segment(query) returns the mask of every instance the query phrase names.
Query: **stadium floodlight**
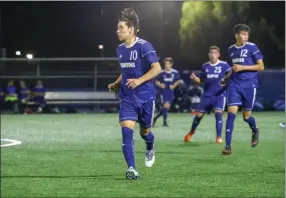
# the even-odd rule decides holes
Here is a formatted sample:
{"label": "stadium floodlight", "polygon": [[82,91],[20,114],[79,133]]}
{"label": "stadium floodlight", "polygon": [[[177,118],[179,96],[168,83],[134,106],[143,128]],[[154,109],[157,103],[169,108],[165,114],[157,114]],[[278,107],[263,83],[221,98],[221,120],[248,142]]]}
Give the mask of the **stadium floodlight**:
{"label": "stadium floodlight", "polygon": [[98,47],[101,51],[104,47],[103,45],[99,45]]}
{"label": "stadium floodlight", "polygon": [[21,54],[21,51],[17,51],[14,53],[18,56],[22,55]]}
{"label": "stadium floodlight", "polygon": [[25,56],[29,59],[32,59],[33,57],[33,55],[32,54],[28,54]]}

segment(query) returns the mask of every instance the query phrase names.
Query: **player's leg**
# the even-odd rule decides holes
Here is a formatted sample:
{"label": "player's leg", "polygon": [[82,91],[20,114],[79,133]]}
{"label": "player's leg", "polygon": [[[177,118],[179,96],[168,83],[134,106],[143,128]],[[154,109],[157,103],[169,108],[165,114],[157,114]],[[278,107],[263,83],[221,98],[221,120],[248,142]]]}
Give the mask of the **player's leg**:
{"label": "player's leg", "polygon": [[124,101],[123,100],[120,104],[120,108],[119,119],[122,132],[122,149],[125,160],[127,164],[128,168],[126,172],[126,177],[129,179],[137,179],[139,178],[139,174],[135,169],[134,147],[133,136],[134,132],[135,122],[136,121],[138,116],[136,110],[136,106],[133,104],[128,103]]}
{"label": "player's leg", "polygon": [[248,89],[244,89],[243,102],[242,104],[243,108],[243,118],[245,122],[247,122],[252,131],[252,135],[251,146],[254,147],[258,145],[259,141],[259,131],[256,125],[256,121],[254,117],[252,115],[252,111],[253,105],[255,101],[256,95],[256,88],[252,88]]}
{"label": "player's leg", "polygon": [[231,87],[229,87],[227,91],[227,98],[228,112],[226,124],[226,132],[225,136],[226,144],[225,148],[222,152],[223,155],[229,155],[232,153],[231,149],[232,135],[234,127],[234,120],[235,120],[238,109],[238,107],[242,104],[241,101],[241,93],[239,89]]}
{"label": "player's leg", "polygon": [[147,167],[151,167],[154,164],[155,160],[154,141],[154,136],[151,130],[151,128],[153,120],[155,108],[155,101],[150,101],[142,105],[138,118],[138,122],[140,125],[140,134],[143,140],[145,141],[146,145],[145,160],[145,164]]}
{"label": "player's leg", "polygon": [[[153,127],[154,127],[156,122],[158,119],[159,118],[163,115],[164,108],[162,107],[160,107],[160,109],[156,116],[154,117],[153,122]],[[160,95],[161,103],[162,105],[164,102],[163,96],[164,98],[163,94]]]}
{"label": "player's leg", "polygon": [[222,116],[225,108],[226,102],[226,97],[224,96],[218,96],[214,99],[215,105],[214,103],[215,111],[216,129],[216,143],[222,143],[222,135],[223,121]]}
{"label": "player's leg", "polygon": [[195,133],[196,129],[200,123],[205,113],[209,108],[211,105],[211,98],[209,97],[207,98],[203,98],[197,109],[196,116],[194,117],[190,131],[185,135],[184,140],[186,142],[190,142],[192,137]]}
{"label": "player's leg", "polygon": [[168,126],[167,121],[168,113],[170,109],[171,105],[172,104],[168,101],[165,101],[163,107],[163,126]]}

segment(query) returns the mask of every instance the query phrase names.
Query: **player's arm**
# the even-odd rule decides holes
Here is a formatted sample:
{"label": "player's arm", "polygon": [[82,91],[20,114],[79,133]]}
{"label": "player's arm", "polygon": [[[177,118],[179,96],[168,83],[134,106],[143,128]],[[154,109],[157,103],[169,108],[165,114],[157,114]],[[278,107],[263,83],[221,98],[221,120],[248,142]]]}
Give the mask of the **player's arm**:
{"label": "player's arm", "polygon": [[176,82],[172,85],[172,89],[176,89],[180,84],[184,84],[182,82],[182,80],[179,80],[175,81]]}
{"label": "player's arm", "polygon": [[[242,65],[239,67],[242,67],[240,71],[260,71],[264,70],[264,63],[262,59],[258,60],[257,60],[255,65],[248,66],[244,66]],[[235,70],[236,69],[238,68],[234,68],[234,72]],[[234,67],[236,66],[235,64]]]}
{"label": "player's arm", "polygon": [[222,78],[219,83],[221,86],[225,86],[232,73],[232,69],[230,68],[226,73],[225,77]]}
{"label": "player's arm", "polygon": [[151,44],[152,43],[147,42],[143,44],[141,48],[142,58],[148,62],[151,66],[151,69],[146,73],[144,75],[137,79],[127,79],[127,81],[126,85],[129,87],[133,88],[133,89],[137,87],[141,84],[152,79],[153,79],[160,74],[161,70],[162,70],[161,67],[160,63],[158,62],[158,58],[156,52]]}
{"label": "player's arm", "polygon": [[114,83],[118,84],[121,83],[122,79],[122,74],[120,74],[120,75]]}
{"label": "player's arm", "polygon": [[190,79],[194,81],[198,84],[201,84],[202,83],[202,79],[196,76],[195,73],[191,73],[190,78]]}
{"label": "player's arm", "polygon": [[164,89],[165,88],[165,84],[161,82],[159,82],[161,81],[157,79],[156,81],[155,79],[155,85],[159,87],[160,88]]}
{"label": "player's arm", "polygon": [[184,84],[184,82],[181,78],[179,73],[175,73],[175,80],[174,84],[169,87],[172,89],[176,89],[180,84]]}
{"label": "player's arm", "polygon": [[235,65],[234,64],[233,69],[235,72],[244,71],[260,71],[264,70],[263,54],[262,56],[262,54],[256,45],[253,45],[250,49],[251,56],[253,60],[254,60],[256,64],[254,65],[242,66],[244,65]]}
{"label": "player's arm", "polygon": [[159,62],[154,62],[156,63],[151,64],[151,69],[144,75],[139,78],[139,79],[141,83],[139,84],[141,84],[154,78],[160,74],[161,70],[161,66]]}
{"label": "player's arm", "polygon": [[119,86],[122,80],[122,74],[120,74],[120,75],[116,80],[116,81],[108,85],[108,88],[110,92],[118,92]]}

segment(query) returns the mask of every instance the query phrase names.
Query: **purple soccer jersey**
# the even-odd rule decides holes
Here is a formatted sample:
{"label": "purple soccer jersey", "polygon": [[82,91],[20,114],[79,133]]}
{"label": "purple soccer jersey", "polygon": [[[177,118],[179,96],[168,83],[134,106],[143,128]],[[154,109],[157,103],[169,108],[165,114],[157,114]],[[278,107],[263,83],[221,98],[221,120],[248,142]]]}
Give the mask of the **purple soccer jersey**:
{"label": "purple soccer jersey", "polygon": [[[256,45],[256,44],[249,42],[248,42],[242,46],[239,46],[233,45],[229,47],[228,52],[230,58],[232,62],[232,64],[237,64],[247,66],[255,65],[258,60],[263,59],[263,56],[260,51]],[[229,86],[231,87],[252,88],[257,88],[258,86],[258,72],[256,71],[243,71],[239,72],[233,72],[233,73],[230,78],[229,82]]]}
{"label": "purple soccer jersey", "polygon": [[[248,111],[252,110],[256,95],[256,88],[259,87],[258,82],[258,71],[242,71],[240,72],[233,72],[230,78],[228,86],[227,94],[228,102],[228,106],[238,106],[242,105],[244,109]],[[263,59],[263,56],[255,43],[248,42],[242,46],[233,45],[229,47],[228,52],[233,64],[237,64],[246,66],[250,66],[255,65],[257,61]]]}
{"label": "purple soccer jersey", "polygon": [[164,103],[169,102],[167,103],[172,103],[174,96],[174,89],[170,89],[170,86],[174,84],[176,81],[181,80],[181,79],[180,75],[178,71],[174,69],[169,70],[171,71],[163,71],[158,75],[157,79],[160,83],[164,83],[166,88],[162,89],[162,93],[161,96],[163,101],[162,102]]}
{"label": "purple soccer jersey", "polygon": [[148,72],[151,68],[151,64],[158,62],[158,58],[155,50],[150,42],[144,40],[137,37],[133,45],[127,47],[124,43],[118,46],[117,50],[117,54],[119,59],[121,69],[122,77],[122,81],[120,86],[119,95],[121,100],[119,118],[120,122],[126,120],[131,120],[138,121],[141,126],[147,128],[151,127],[152,123],[153,116],[155,108],[155,103],[154,103],[156,95],[153,80],[150,80],[143,83],[135,89],[129,88],[126,85],[127,79],[139,78]]}
{"label": "purple soccer jersey", "polygon": [[204,86],[204,92],[203,96],[212,96],[225,95],[226,91],[227,90],[223,87],[219,85],[219,83],[224,76],[225,78],[226,73],[231,69],[228,63],[220,60],[218,60],[218,62],[214,64],[212,64],[209,62],[206,63],[201,66],[201,74],[198,76],[203,80]]}
{"label": "purple soccer jersey", "polygon": [[228,63],[220,60],[218,60],[218,62],[212,65],[209,61],[201,66],[201,74],[198,76],[202,79],[204,86],[204,92],[201,103],[199,104],[198,109],[199,112],[208,112],[214,109],[224,110],[226,102],[226,91],[225,87],[220,86],[219,83],[221,80],[231,68]]}

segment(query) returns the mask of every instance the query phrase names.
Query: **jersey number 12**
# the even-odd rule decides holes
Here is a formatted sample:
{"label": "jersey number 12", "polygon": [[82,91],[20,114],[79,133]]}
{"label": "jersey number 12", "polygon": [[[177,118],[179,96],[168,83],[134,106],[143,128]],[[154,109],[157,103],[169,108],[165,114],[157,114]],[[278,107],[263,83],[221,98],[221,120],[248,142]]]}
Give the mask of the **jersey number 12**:
{"label": "jersey number 12", "polygon": [[136,50],[132,51],[131,50],[130,56],[130,60],[136,60],[138,55]]}
{"label": "jersey number 12", "polygon": [[241,57],[247,57],[248,50],[246,49],[242,49],[241,52]]}

